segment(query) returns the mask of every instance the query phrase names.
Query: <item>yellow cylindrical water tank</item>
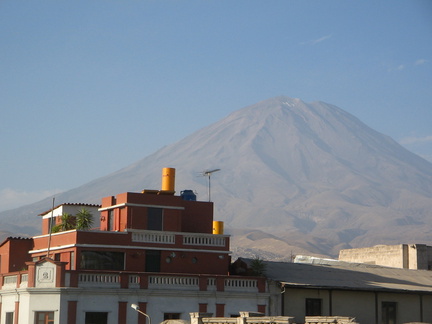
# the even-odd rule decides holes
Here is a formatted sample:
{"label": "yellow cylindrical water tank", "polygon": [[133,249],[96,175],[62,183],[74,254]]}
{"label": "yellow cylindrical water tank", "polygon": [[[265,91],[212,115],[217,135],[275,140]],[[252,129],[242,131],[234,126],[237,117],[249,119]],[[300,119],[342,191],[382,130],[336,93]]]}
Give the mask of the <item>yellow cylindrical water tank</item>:
{"label": "yellow cylindrical water tank", "polygon": [[223,235],[224,233],[224,223],[221,221],[213,221],[213,234]]}
{"label": "yellow cylindrical water tank", "polygon": [[162,185],[161,190],[164,191],[170,191],[174,192],[175,190],[175,168],[163,168],[162,171]]}

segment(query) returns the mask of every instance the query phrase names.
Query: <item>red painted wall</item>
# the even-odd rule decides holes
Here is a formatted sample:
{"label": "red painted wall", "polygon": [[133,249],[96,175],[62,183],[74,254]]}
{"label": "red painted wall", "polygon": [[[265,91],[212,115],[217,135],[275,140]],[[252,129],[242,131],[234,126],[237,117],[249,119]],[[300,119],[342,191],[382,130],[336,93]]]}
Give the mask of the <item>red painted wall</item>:
{"label": "red painted wall", "polygon": [[[180,232],[205,233],[212,233],[213,225],[213,202],[185,201],[180,196],[168,195],[160,195],[144,193],[133,193],[127,192],[119,194],[115,198],[111,196],[102,199],[102,208],[123,204],[133,204],[154,206],[159,207],[164,209],[163,213],[164,217],[163,224],[163,230]],[[127,228],[136,229],[147,229],[147,208],[144,206],[129,206],[123,207],[114,207],[115,221],[114,230],[121,231]],[[108,230],[107,224],[108,220],[108,211],[101,211],[101,230]],[[163,208],[166,207],[179,207],[179,209]]]}
{"label": "red painted wall", "polygon": [[0,269],[1,273],[5,273],[25,270],[26,266],[25,262],[31,261],[32,259],[28,252],[33,246],[33,239],[13,238],[9,238],[0,246],[1,264]]}

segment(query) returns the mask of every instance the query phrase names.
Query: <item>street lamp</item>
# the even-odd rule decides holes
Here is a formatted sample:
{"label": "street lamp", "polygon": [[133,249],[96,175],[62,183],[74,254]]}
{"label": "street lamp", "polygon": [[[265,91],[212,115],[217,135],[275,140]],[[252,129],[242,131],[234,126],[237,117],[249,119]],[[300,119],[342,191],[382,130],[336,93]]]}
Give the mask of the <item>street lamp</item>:
{"label": "street lamp", "polygon": [[151,324],[151,320],[149,315],[145,313],[140,310],[138,305],[136,304],[131,304],[131,308],[135,309],[134,310],[147,317],[149,321],[149,324]]}

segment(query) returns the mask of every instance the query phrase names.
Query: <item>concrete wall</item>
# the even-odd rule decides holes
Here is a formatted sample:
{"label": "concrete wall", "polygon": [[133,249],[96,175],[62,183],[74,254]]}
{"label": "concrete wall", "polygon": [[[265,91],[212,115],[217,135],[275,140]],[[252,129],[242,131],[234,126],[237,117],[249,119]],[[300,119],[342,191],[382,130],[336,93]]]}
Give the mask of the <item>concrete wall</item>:
{"label": "concrete wall", "polygon": [[284,297],[284,315],[289,316],[294,316],[294,323],[304,323],[305,317],[305,302],[306,298],[318,298],[322,299],[322,316],[342,316],[355,318],[356,322],[363,324],[377,324],[381,323],[382,313],[381,314],[382,302],[393,302],[397,303],[397,324],[413,322],[425,322],[432,323],[432,295],[424,295],[405,293],[396,293],[338,290],[291,288],[287,288]]}
{"label": "concrete wall", "polygon": [[306,289],[286,288],[284,295],[284,307],[283,316],[290,316],[294,317],[294,323],[304,323],[305,313],[306,310],[305,305],[305,298],[322,298],[322,305],[323,315],[329,315],[329,291],[324,290],[312,289]]}
{"label": "concrete wall", "polygon": [[339,254],[339,260],[343,261],[361,263],[373,264],[386,266],[398,268],[404,268],[404,245],[378,245],[373,247],[353,249],[349,249],[341,250]]}
{"label": "concrete wall", "polygon": [[[33,323],[35,311],[54,311],[56,324],[67,324],[70,316],[76,317],[76,324],[85,323],[85,312],[108,312],[108,324],[129,323],[134,324],[138,323],[138,317],[142,316],[129,306],[133,303],[146,303],[146,313],[151,317],[152,323],[161,323],[164,319],[164,313],[180,313],[181,319],[189,320],[189,313],[198,311],[201,304],[207,304],[207,311],[216,315],[217,305],[223,305],[224,312],[223,316],[238,315],[240,310],[257,311],[259,305],[264,305],[269,310],[269,294],[240,292],[190,291],[168,289],[164,290],[140,289],[111,289],[95,288],[91,289],[47,288],[30,288],[28,289],[13,289],[9,291],[3,290],[1,297],[0,324],[4,324],[5,312],[16,312],[15,306],[19,304],[19,319],[18,324],[26,324]],[[70,301],[76,301],[76,314],[68,314],[68,305]],[[127,304],[126,311],[126,321],[119,321],[119,314],[121,318],[121,307]]]}
{"label": "concrete wall", "polygon": [[354,317],[358,323],[365,324],[371,323],[369,324],[375,323],[375,294],[372,292],[339,291],[338,291],[333,291],[332,296],[332,315]]}
{"label": "concrete wall", "polygon": [[431,270],[432,266],[432,247],[421,244],[401,244],[399,245],[379,245],[372,247],[341,250],[339,254],[339,260],[348,262],[374,264],[379,265],[398,268],[414,269]]}
{"label": "concrete wall", "polygon": [[413,244],[408,246],[409,252],[409,269],[413,269],[432,270],[432,247],[422,244]]}

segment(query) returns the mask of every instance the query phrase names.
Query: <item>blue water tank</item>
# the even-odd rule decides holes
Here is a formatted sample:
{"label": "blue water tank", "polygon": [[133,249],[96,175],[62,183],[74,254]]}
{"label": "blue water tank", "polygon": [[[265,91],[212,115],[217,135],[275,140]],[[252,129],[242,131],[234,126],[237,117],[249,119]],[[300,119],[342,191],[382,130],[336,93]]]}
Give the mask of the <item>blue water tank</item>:
{"label": "blue water tank", "polygon": [[196,201],[196,194],[191,190],[184,190],[180,192],[180,196],[181,196],[183,200],[192,201]]}

